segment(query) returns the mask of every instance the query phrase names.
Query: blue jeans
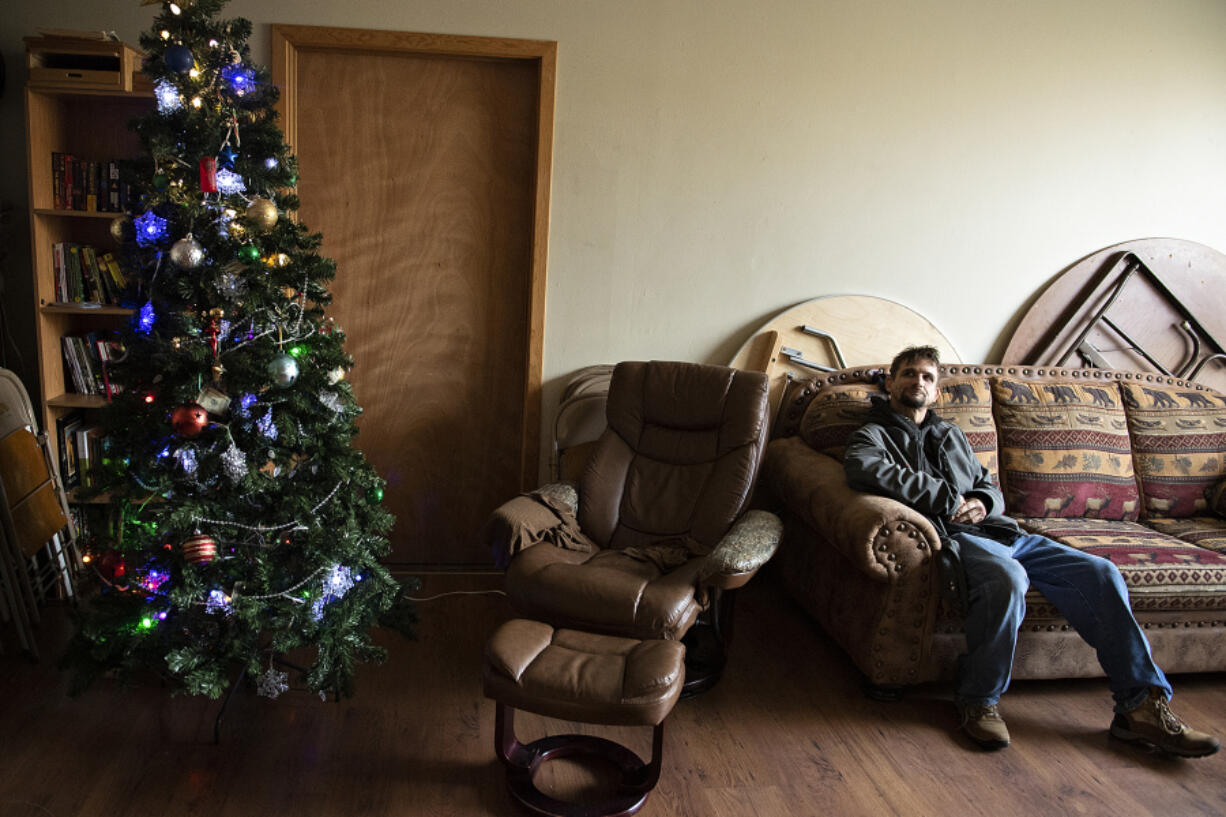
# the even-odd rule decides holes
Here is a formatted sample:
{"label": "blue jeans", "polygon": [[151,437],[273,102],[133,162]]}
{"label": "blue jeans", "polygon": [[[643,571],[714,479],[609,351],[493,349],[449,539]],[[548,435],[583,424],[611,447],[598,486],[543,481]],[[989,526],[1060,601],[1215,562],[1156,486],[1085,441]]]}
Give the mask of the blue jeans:
{"label": "blue jeans", "polygon": [[1025,593],[1033,584],[1096,652],[1099,661],[1109,680],[1117,711],[1127,711],[1143,703],[1151,687],[1160,688],[1169,699],[1172,690],[1163,672],[1153,662],[1149,644],[1131,612],[1126,586],[1118,569],[1109,560],[1074,549],[1039,535],[1022,535],[1011,546],[964,533],[954,535],[960,545],[968,592],[966,631],[968,653],[960,658],[957,701],[968,706],[996,704],[1009,685],[1018,631],[1025,613]]}

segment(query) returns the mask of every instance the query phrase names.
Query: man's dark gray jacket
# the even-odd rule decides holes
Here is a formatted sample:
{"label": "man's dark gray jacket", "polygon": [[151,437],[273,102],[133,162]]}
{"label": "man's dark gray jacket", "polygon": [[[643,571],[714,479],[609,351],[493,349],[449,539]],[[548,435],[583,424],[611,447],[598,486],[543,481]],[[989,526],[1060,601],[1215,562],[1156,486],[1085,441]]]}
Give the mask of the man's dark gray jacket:
{"label": "man's dark gray jacket", "polygon": [[[867,423],[852,434],[845,449],[844,467],[849,486],[856,490],[889,497],[909,506],[930,519],[944,540],[952,533],[965,532],[989,537],[1007,544],[1022,532],[1015,521],[1003,515],[1005,503],[989,472],[976,457],[962,429],[929,411],[919,425],[893,410],[886,399],[874,398]],[[977,526],[967,526],[950,523],[949,518],[958,508],[960,498],[979,497],[983,502],[989,516]]]}

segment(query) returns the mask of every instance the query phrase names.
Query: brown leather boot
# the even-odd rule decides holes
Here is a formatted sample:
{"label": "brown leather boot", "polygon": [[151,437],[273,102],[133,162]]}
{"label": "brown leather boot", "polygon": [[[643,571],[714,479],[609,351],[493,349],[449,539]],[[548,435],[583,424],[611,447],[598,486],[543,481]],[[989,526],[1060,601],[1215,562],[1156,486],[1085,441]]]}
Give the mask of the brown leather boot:
{"label": "brown leather boot", "polygon": [[1150,744],[1165,752],[1185,757],[1203,757],[1217,752],[1220,747],[1220,740],[1210,735],[1190,728],[1173,713],[1163,692],[1154,688],[1145,702],[1129,712],[1116,714],[1110,726],[1110,735],[1128,742],[1142,742]]}
{"label": "brown leather boot", "polygon": [[1007,747],[1010,743],[1010,736],[1005,723],[999,712],[997,705],[968,706],[957,704],[961,719],[961,727],[972,740],[983,748],[993,750]]}

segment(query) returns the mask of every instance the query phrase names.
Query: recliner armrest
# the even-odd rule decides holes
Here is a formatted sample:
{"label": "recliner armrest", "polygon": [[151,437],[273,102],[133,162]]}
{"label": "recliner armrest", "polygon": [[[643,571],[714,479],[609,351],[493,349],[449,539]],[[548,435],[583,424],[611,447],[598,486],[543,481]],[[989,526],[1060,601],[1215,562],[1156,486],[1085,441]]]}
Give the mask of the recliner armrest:
{"label": "recliner armrest", "polygon": [[732,589],[744,585],[776,553],[782,534],[782,521],[775,514],[761,510],[749,510],[738,519],[712,552],[705,557],[700,579],[703,584],[724,589]]}
{"label": "recliner armrest", "polygon": [[522,494],[504,503],[495,509],[483,532],[483,538],[493,554],[497,567],[504,569],[515,554],[524,549],[547,539],[549,532],[563,525],[564,521],[550,505],[568,512],[573,517],[578,507],[578,492],[573,484],[564,482],[547,484],[531,494]]}
{"label": "recliner armrest", "polygon": [[858,492],[848,487],[841,462],[814,450],[798,437],[775,439],[768,447],[762,473],[767,484],[792,512],[861,570],[878,580],[889,581],[891,574],[940,550],[939,536],[927,517],[892,499]]}

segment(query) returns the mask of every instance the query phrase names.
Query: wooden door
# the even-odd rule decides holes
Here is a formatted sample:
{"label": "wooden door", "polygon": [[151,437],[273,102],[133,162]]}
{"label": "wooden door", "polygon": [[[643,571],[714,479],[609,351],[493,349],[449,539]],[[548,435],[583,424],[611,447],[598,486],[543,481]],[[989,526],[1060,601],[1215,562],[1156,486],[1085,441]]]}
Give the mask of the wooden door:
{"label": "wooden door", "polygon": [[274,79],[282,89],[283,125],[299,159],[300,219],[324,237],[321,252],[339,264],[329,314],[347,335],[347,349],[356,362],[348,376],[363,411],[357,444],[388,483],[384,501],[396,517],[389,562],[410,567],[479,568],[493,565],[478,535],[493,508],[536,482],[538,467],[544,286],[552,132],[555,43],[277,25],[273,27]]}

